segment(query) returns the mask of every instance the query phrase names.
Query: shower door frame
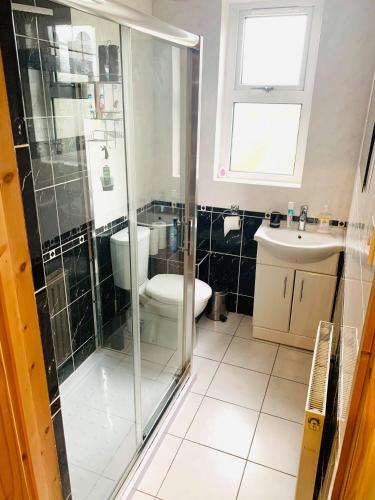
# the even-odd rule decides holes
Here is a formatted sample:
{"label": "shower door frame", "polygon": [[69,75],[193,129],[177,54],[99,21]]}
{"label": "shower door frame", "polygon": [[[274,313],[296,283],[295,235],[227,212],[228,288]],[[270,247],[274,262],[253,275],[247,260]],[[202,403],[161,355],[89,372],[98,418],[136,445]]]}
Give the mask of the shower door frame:
{"label": "shower door frame", "polygon": [[132,72],[132,47],[131,34],[132,30],[145,32],[134,27],[124,26],[125,30],[121,26],[121,43],[122,67],[127,76],[123,80],[124,110],[125,145],[128,205],[128,221],[130,241],[131,291],[134,365],[135,401],[135,407],[137,434],[137,442],[141,444],[139,450],[128,468],[128,471],[137,459],[142,448],[174,396],[190,374],[195,325],[194,308],[195,279],[196,215],[196,179],[198,151],[198,129],[200,106],[201,53],[201,39],[196,47],[192,48],[183,43],[178,44],[168,38],[152,34],[154,38],[166,40],[173,46],[187,48],[187,95],[186,110],[187,114],[186,141],[186,166],[183,170],[184,194],[184,215],[182,223],[184,262],[184,283],[182,358],[182,372],[176,385],[171,393],[166,393],[159,406],[156,417],[150,426],[143,427],[141,400],[141,355],[139,305],[137,234],[136,177],[133,166],[135,165],[133,107]]}

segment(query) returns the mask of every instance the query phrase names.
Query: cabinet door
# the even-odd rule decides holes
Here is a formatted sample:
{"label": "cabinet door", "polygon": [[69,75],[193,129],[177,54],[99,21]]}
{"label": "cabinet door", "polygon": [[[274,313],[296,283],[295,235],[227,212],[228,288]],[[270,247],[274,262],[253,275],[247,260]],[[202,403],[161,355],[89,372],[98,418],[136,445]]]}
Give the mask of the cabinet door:
{"label": "cabinet door", "polygon": [[256,268],[255,298],[253,319],[254,325],[266,328],[287,332],[289,331],[290,310],[291,306],[293,292],[294,270],[272,266],[258,264]]}
{"label": "cabinet door", "polygon": [[291,333],[311,337],[315,337],[318,325],[320,320],[330,321],[331,316],[337,277],[300,271],[296,271],[293,301],[290,329]]}

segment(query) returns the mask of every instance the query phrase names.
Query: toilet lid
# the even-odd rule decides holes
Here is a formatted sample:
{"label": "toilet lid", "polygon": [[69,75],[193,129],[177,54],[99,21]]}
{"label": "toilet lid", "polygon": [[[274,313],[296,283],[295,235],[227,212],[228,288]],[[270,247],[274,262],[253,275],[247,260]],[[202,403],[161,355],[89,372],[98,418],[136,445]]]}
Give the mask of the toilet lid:
{"label": "toilet lid", "polygon": [[[183,299],[183,290],[184,278],[182,275],[170,274],[158,274],[148,281],[146,287],[146,291],[147,295],[165,304],[174,304],[181,303]],[[195,282],[195,300],[208,300],[212,294],[210,286],[200,280],[196,279]]]}

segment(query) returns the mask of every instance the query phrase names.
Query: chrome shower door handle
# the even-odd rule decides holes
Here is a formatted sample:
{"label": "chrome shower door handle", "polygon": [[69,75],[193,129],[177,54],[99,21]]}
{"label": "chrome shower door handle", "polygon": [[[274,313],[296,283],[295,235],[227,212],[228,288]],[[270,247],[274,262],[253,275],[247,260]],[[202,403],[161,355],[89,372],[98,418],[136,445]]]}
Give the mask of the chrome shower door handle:
{"label": "chrome shower door handle", "polygon": [[302,302],[303,296],[304,284],[304,280],[302,280],[301,283],[300,294],[299,301]]}
{"label": "chrome shower door handle", "polygon": [[286,296],[287,284],[288,277],[286,276],[285,275],[284,281],[284,285],[283,298],[285,299]]}
{"label": "chrome shower door handle", "polygon": [[193,219],[189,218],[187,222],[181,222],[180,227],[181,227],[180,238],[180,243],[179,250],[181,251],[188,252],[188,255],[191,255],[192,246],[191,242],[192,226]]}

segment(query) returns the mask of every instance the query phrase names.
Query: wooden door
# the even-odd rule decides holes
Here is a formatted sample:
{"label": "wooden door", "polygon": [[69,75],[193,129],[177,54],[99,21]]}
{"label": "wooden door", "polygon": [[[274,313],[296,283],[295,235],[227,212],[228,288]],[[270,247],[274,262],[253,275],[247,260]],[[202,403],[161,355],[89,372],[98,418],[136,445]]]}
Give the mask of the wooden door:
{"label": "wooden door", "polygon": [[0,498],[10,500],[57,500],[61,498],[58,467],[53,429],[50,412],[45,372],[28,248],[19,180],[10,122],[1,54],[0,52],[0,256]]}
{"label": "wooden door", "polygon": [[296,271],[292,310],[290,328],[291,333],[298,335],[315,338],[320,319],[321,320],[330,321],[331,317],[337,277],[302,271]]}
{"label": "wooden door", "polygon": [[262,327],[285,332],[289,331],[290,312],[293,292],[294,270],[290,269],[273,266],[258,264],[256,268],[255,298],[254,311],[254,326]]}

